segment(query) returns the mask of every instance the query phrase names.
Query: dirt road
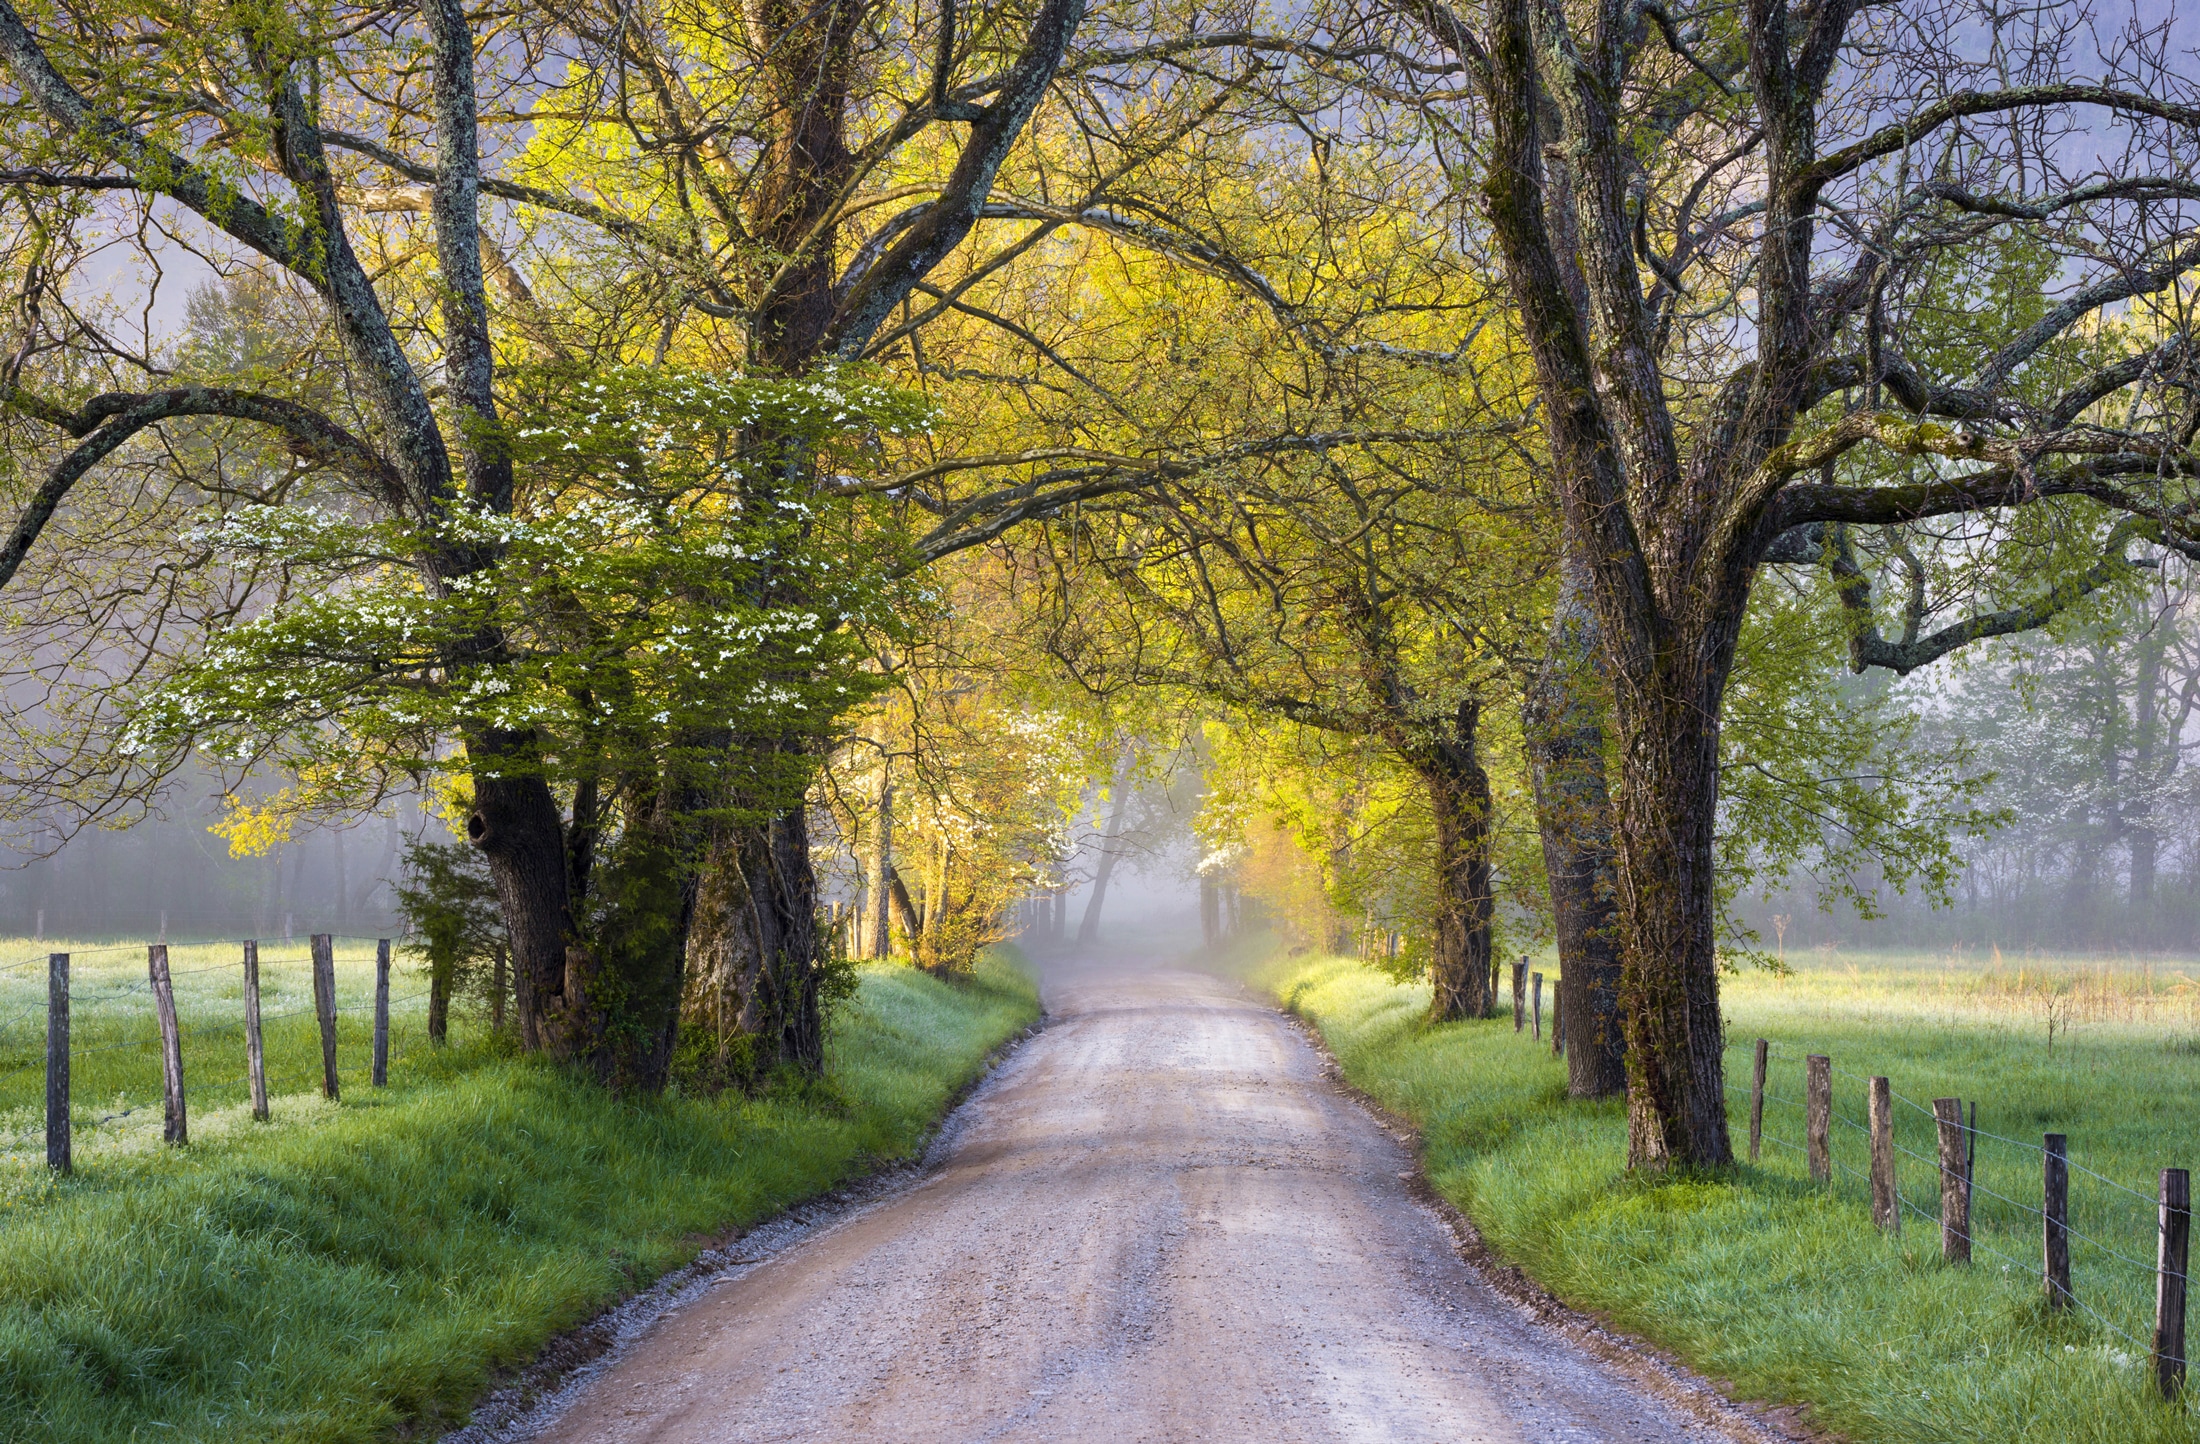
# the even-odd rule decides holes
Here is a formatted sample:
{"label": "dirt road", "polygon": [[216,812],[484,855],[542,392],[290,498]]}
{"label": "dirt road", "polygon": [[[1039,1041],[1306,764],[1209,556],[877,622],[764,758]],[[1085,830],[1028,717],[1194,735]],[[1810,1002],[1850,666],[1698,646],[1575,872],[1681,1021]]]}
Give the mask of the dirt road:
{"label": "dirt road", "polygon": [[1194,972],[1091,971],[1049,976],[1049,1028],[1024,1045],[958,1115],[926,1180],[725,1281],[664,1318],[534,1437],[563,1444],[699,1444],[703,1441],[1093,1441],[1689,1441],[1726,1439],[1504,1301],[1455,1254],[1447,1227],[1409,1194],[1409,1152],[1323,1076],[1320,1057],[1286,1020],[1226,983]]}

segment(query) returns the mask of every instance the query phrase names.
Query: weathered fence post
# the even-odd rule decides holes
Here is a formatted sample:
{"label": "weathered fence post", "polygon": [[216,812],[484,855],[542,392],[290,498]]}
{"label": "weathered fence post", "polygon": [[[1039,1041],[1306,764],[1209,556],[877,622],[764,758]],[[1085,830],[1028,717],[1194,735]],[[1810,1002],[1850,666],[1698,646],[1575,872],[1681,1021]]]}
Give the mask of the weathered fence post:
{"label": "weathered fence post", "polygon": [[389,1025],[390,940],[380,938],[377,943],[374,1015],[373,1053],[371,1086],[384,1087],[387,1083]]}
{"label": "weathered fence post", "polygon": [[1539,971],[1532,973],[1532,1040],[1540,1041],[1542,1033],[1543,974]]}
{"label": "weathered fence post", "polygon": [[72,1173],[70,1100],[70,1011],[69,980],[70,954],[64,953],[49,954],[46,1077],[46,1152],[49,1169],[62,1175]]}
{"label": "weathered fence post", "polygon": [[1769,1040],[1755,1039],[1751,1094],[1748,1159],[1753,1163],[1759,1161],[1763,1131],[1763,1115],[1769,1056]]}
{"label": "weathered fence post", "polygon": [[167,1144],[182,1146],[188,1142],[184,1082],[179,1030],[172,989],[167,948],[164,943],[149,946],[149,974],[161,1039],[164,1069],[164,1139]]}
{"label": "weathered fence post", "polygon": [[1901,1222],[1892,1133],[1891,1092],[1889,1081],[1885,1076],[1870,1077],[1868,1089],[1868,1117],[1870,1136],[1870,1179],[1874,1222],[1884,1232],[1899,1234]]}
{"label": "weathered fence post", "polygon": [[493,963],[492,984],[491,1019],[493,1031],[501,1032],[504,1027],[508,986],[507,969],[507,954],[504,944],[498,944],[495,950]]}
{"label": "weathered fence post", "polygon": [[1528,963],[1525,956],[1513,967],[1512,989],[1514,1020],[1516,1034],[1525,1028],[1525,994]]}
{"label": "weathered fence post", "polygon": [[1565,1050],[1565,1042],[1562,979],[1554,979],[1552,983],[1552,1051],[1554,1056],[1562,1057]]}
{"label": "weathered fence post", "polygon": [[324,1070],[324,1096],[332,1101],[339,1100],[340,1092],[337,1068],[337,1044],[335,990],[333,971],[333,940],[330,934],[312,934],[310,940],[315,1007],[318,1020]]}
{"label": "weathered fence post", "polygon": [[2068,1235],[2068,1176],[2066,1135],[2045,1134],[2043,1144],[2043,1269],[2046,1300],[2049,1308],[2067,1308],[2074,1301],[2071,1286]]}
{"label": "weathered fence post", "polygon": [[2160,1173],[2159,1236],[2156,1316],[2152,1357],[2159,1389],[2165,1399],[2174,1399],[2182,1388],[2185,1372],[2186,1283],[2190,1228],[2190,1190],[2187,1170],[2166,1168]]}
{"label": "weathered fence post", "polygon": [[243,944],[244,994],[248,1071],[253,1119],[262,1122],[270,1121],[270,1112],[266,1087],[257,940],[245,940]]}
{"label": "weathered fence post", "polygon": [[1938,1157],[1940,1172],[1942,1249],[1944,1260],[1955,1264],[1971,1262],[1970,1215],[1970,1181],[1967,1160],[1967,1136],[1961,1102],[1953,1098],[1935,1099],[1933,1105],[1938,1131]]}
{"label": "weathered fence post", "polygon": [[1831,1082],[1830,1058],[1825,1055],[1809,1055],[1806,1059],[1806,1150],[1810,1177],[1815,1181],[1827,1181],[1831,1177],[1830,1154]]}

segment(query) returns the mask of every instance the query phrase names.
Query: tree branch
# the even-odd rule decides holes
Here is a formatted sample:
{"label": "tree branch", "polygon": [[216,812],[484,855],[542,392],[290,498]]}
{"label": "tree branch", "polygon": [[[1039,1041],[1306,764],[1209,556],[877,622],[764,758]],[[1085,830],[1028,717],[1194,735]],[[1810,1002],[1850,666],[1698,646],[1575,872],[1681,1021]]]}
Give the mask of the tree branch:
{"label": "tree branch", "polygon": [[2147,116],[2191,127],[2200,127],[2200,108],[2172,103],[2146,95],[2093,84],[2061,83],[1979,92],[1964,92],[1949,96],[1816,161],[1796,175],[1793,182],[1811,196],[1830,181],[1853,171],[1872,160],[1900,152],[1941,127],[1965,117],[2024,109],[2073,104],[2093,105],[2128,114]]}
{"label": "tree branch", "polygon": [[838,307],[826,335],[826,350],[847,360],[860,356],[871,335],[931,271],[967,235],[981,215],[998,172],[1060,66],[1072,36],[1084,15],[1084,0],[1043,0],[1020,56],[1004,80],[999,96],[977,118],[938,199],[913,220],[895,243],[855,281]]}
{"label": "tree branch", "polygon": [[0,548],[0,587],[8,584],[70,490],[99,462],[144,429],[164,420],[190,416],[218,416],[255,422],[280,431],[289,450],[303,460],[341,470],[366,480],[387,497],[404,498],[404,487],[395,470],[372,447],[317,412],[282,398],[218,387],[193,385],[151,393],[110,393],[93,397],[75,412],[18,390],[0,396],[0,402],[82,440],[47,475],[26,505]]}
{"label": "tree branch", "polygon": [[1849,642],[1850,669],[1859,674],[1875,666],[1904,676],[1972,642],[2035,630],[2072,605],[2141,569],[2152,569],[2157,563],[2129,559],[2124,552],[2130,541],[2147,529],[2139,518],[2126,518],[2112,529],[2100,561],[2086,571],[2059,581],[2029,602],[1964,619],[1920,637],[1924,609],[1922,590],[1915,577],[1905,616],[1904,638],[1892,643],[1881,635],[1872,607],[1870,580],[1857,562],[1845,528],[1831,528],[1832,545],[1824,555],[1843,606],[1854,623]]}

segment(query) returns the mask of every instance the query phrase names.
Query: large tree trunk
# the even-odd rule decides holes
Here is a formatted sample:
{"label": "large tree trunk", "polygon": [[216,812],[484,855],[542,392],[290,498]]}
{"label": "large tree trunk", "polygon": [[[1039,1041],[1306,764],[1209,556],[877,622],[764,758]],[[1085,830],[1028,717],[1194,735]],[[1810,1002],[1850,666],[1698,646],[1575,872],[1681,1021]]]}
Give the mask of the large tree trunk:
{"label": "large tree trunk", "polygon": [[818,1006],[814,876],[810,864],[805,814],[791,810],[764,825],[722,828],[705,854],[687,951],[699,999],[690,998],[690,1017],[716,1032],[722,1053],[745,1048],[752,1067],[765,1070],[787,1064],[814,1073],[823,1063],[823,1028]]}
{"label": "large tree trunk", "polygon": [[544,1014],[545,1044],[551,1054],[578,1064],[611,1088],[654,1093],[667,1083],[681,1016],[687,945],[699,896],[692,860],[678,838],[679,820],[693,815],[694,808],[659,804],[639,821],[630,821],[615,845],[595,867],[586,919],[567,949],[566,983],[559,1007]]}
{"label": "large tree trunk", "polygon": [[567,967],[566,954],[572,919],[564,827],[557,801],[541,776],[525,765],[533,739],[510,734],[491,734],[472,742],[474,809],[467,822],[468,839],[482,852],[497,890],[510,941],[516,1004],[523,1046],[531,1051],[544,1046],[543,1018],[562,1003]]}
{"label": "large tree trunk", "polygon": [[1490,851],[1492,800],[1488,776],[1477,755],[1480,702],[1470,700],[1461,702],[1448,736],[1440,733],[1419,758],[1419,769],[1429,792],[1436,837],[1436,884],[1430,1020],[1440,1022],[1489,1016],[1495,1000],[1492,973],[1493,875]]}
{"label": "large tree trunk", "polygon": [[1723,1166],[1731,1163],[1723,1068],[1724,1035],[1719,1008],[1715,926],[1714,829],[1718,788],[1718,715],[1730,643],[1689,650],[1721,659],[1717,676],[1689,675],[1693,668],[1658,668],[1660,686],[1631,696],[1622,684],[1616,711],[1621,735],[1624,779],[1615,808],[1622,947],[1621,989],[1629,1081],[1629,1155],[1630,1167]]}
{"label": "large tree trunk", "polygon": [[[1739,546],[1708,550],[1703,538],[1720,513],[1711,500],[1680,501],[1679,491],[1700,478],[1683,477],[1651,352],[1639,332],[1641,300],[1633,251],[1611,183],[1622,164],[1610,144],[1607,99],[1577,85],[1570,94],[1585,113],[1568,121],[1576,177],[1589,199],[1578,255],[1589,258],[1596,313],[1623,337],[1595,336],[1574,297],[1546,215],[1536,23],[1527,0],[1496,0],[1485,68],[1492,150],[1483,188],[1510,289],[1534,356],[1564,511],[1566,546],[1589,565],[1612,680],[1621,765],[1614,813],[1629,1091],[1631,1168],[1730,1164],[1714,942],[1713,831],[1718,785],[1718,716],[1748,591],[1749,554]],[[1794,259],[1783,241],[1766,248],[1776,271],[1764,284],[1808,288],[1807,274],[1779,270]],[[1775,350],[1790,342],[1796,316],[1782,310],[1761,343]],[[1646,499],[1662,527],[1646,536],[1628,509],[1632,499]],[[1775,238],[1808,234],[1807,220],[1766,226]],[[1444,10],[1429,22],[1440,34],[1457,20]],[[1784,385],[1801,375],[1782,365]]]}
{"label": "large tree trunk", "polygon": [[1620,1004],[1621,971],[1611,810],[1605,767],[1604,689],[1601,683],[1601,636],[1590,603],[1587,571],[1570,555],[1565,563],[1544,663],[1523,697],[1523,729],[1531,766],[1560,962],[1559,1003],[1566,1022],[1570,1094],[1594,1099],[1621,1093],[1626,1085],[1624,1032]]}

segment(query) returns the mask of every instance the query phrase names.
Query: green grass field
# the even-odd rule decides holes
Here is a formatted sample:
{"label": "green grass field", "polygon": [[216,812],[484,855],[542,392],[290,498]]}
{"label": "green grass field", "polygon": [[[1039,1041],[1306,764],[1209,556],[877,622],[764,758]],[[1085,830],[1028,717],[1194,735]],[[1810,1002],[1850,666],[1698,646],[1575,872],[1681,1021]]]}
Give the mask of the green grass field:
{"label": "green grass field", "polygon": [[[1810,1404],[1816,1421],[1857,1441],[2192,1441],[2195,1411],[2154,1398],[2145,1358],[2152,1322],[2157,1170],[2200,1164],[2200,967],[2133,960],[1817,953],[1788,956],[1789,975],[1750,972],[1727,979],[1728,1072],[1737,1151],[1745,1149],[1751,1040],[1772,1042],[1764,1158],[1728,1177],[1644,1183],[1625,1176],[1623,1107],[1568,1100],[1562,1062],[1513,1032],[1510,1019],[1430,1028],[1420,1021],[1429,993],[1348,961],[1270,957],[1252,964],[1258,980],[1318,1025],[1354,1082],[1422,1127],[1430,1180],[1474,1218],[1492,1244],[1560,1297],[1672,1350],[1743,1397]],[[1918,1108],[1894,1106],[1905,1218],[1899,1238],[1875,1232],[1868,1213],[1865,1078],[1875,1073],[1922,1107],[1945,1095],[1978,1102],[1978,1143],[1974,1265],[1961,1269],[1940,1262],[1934,1122]],[[2038,1142],[2050,1130],[2070,1137],[2074,1288],[2085,1309],[2052,1314],[2041,1305]],[[1835,1065],[1834,1184],[1810,1184],[1801,1151],[1803,1058],[1825,1052]]]}
{"label": "green grass field", "polygon": [[[1037,1017],[1035,986],[1009,958],[988,957],[972,982],[951,985],[905,968],[866,967],[857,996],[835,1017],[825,1085],[766,1097],[616,1099],[463,1024],[446,1050],[426,1046],[416,1000],[398,1015],[389,1088],[368,1088],[365,1010],[347,1016],[342,1036],[343,1103],[322,1103],[306,972],[263,964],[273,1122],[249,1120],[234,945],[173,950],[191,1096],[192,1146],[161,1146],[158,1051],[133,1042],[152,1032],[140,947],[93,982],[88,946],[78,960],[80,1006],[77,1174],[60,1182],[45,1173],[36,1097],[41,1020],[15,1018],[0,1039],[0,1104],[8,1109],[10,1154],[0,1167],[0,1440],[368,1440],[458,1417],[495,1369],[529,1359],[548,1337],[684,1262],[726,1227],[747,1225],[913,1148],[990,1051]],[[371,995],[371,943],[340,952],[340,1002],[354,1006]],[[44,1000],[42,970],[4,974],[6,1018]],[[0,944],[0,960],[34,951]]]}
{"label": "green grass field", "polygon": [[[78,1167],[161,1146],[163,1130],[161,1058],[144,944],[72,940],[37,942],[0,939],[0,1190],[0,1198],[43,1187],[42,1171],[27,1168],[44,1160],[44,1050],[48,952],[70,953],[73,1155]],[[241,944],[171,943],[169,961],[183,1050],[190,1132],[194,1142],[209,1142],[251,1125],[247,1074]],[[305,1120],[323,1109],[319,1031],[313,1012],[309,944],[301,939],[260,945],[261,1010],[272,1121],[278,1127]],[[335,941],[340,1087],[346,1095],[363,1094],[370,1083],[375,940],[343,937]],[[426,979],[401,951],[393,957],[390,1049],[393,1080],[426,1047]],[[462,1037],[475,1032],[470,1019],[453,1024]]]}

